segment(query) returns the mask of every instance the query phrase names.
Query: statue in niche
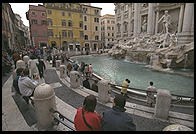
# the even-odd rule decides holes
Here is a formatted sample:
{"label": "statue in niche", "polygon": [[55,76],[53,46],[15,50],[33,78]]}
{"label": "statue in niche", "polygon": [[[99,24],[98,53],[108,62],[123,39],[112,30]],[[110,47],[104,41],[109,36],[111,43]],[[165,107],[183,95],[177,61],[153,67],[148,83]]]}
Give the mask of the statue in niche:
{"label": "statue in niche", "polygon": [[166,13],[159,19],[158,23],[162,21],[163,25],[163,33],[169,33],[169,28],[171,20],[171,16],[169,15],[167,10],[166,9],[164,13]]}
{"label": "statue in niche", "polygon": [[144,33],[147,32],[147,22],[146,17],[145,17],[142,23],[141,31]]}

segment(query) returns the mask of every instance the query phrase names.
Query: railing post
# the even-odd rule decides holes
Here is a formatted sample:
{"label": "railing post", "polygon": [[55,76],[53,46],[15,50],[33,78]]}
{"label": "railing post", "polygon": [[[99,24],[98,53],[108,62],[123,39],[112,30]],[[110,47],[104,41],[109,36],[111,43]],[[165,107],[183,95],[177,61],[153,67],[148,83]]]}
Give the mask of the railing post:
{"label": "railing post", "polygon": [[162,120],[167,120],[169,115],[169,113],[171,102],[171,97],[172,99],[170,92],[167,90],[158,89],[157,94],[155,108],[155,112],[154,114],[155,118],[164,119]]}
{"label": "railing post", "polygon": [[64,78],[65,76],[66,66],[64,65],[60,65],[60,78]]}
{"label": "railing post", "polygon": [[78,71],[71,71],[70,74],[70,84],[71,88],[79,88],[80,86],[80,76]]}
{"label": "railing post", "polygon": [[51,108],[55,110],[56,110],[55,93],[53,88],[49,85],[45,83],[44,83],[36,87],[36,88],[34,92],[34,97],[35,111],[36,115],[37,123],[38,130],[46,130],[52,127],[53,118],[52,114],[54,113],[50,112],[50,110]]}
{"label": "railing post", "polygon": [[99,81],[98,84],[98,101],[103,102],[101,103],[106,103],[110,101],[110,97],[109,93],[110,89],[109,80],[105,80],[103,79]]}

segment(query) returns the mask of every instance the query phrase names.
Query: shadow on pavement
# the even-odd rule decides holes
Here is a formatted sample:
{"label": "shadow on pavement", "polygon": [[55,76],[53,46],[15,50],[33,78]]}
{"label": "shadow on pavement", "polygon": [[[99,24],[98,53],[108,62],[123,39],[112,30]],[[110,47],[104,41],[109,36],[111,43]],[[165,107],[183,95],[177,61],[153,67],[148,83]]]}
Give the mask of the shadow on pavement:
{"label": "shadow on pavement", "polygon": [[22,98],[20,95],[17,94],[12,96],[15,102],[23,116],[26,122],[30,127],[36,123],[37,122],[36,120],[35,111],[32,106],[31,104],[26,104],[26,103]]}

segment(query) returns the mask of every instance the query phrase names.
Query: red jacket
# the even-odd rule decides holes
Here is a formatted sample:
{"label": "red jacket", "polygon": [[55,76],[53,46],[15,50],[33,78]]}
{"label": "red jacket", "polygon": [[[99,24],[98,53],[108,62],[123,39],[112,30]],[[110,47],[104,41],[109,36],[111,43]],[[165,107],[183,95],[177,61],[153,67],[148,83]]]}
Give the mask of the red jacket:
{"label": "red jacket", "polygon": [[[101,116],[95,112],[92,112],[84,111],[84,113],[87,123],[92,126],[94,132],[95,131],[101,131]],[[82,115],[82,107],[81,107],[77,109],[77,112],[74,119],[74,125],[77,131],[91,131],[89,127],[88,129],[88,127],[83,120]]]}

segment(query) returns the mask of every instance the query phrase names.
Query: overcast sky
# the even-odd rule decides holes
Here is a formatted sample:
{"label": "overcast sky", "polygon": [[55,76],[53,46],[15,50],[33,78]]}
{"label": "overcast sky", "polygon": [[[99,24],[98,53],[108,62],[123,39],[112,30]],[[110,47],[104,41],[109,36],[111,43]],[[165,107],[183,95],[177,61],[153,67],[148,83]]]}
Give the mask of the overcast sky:
{"label": "overcast sky", "polygon": [[[25,14],[29,9],[29,5],[34,5],[43,4],[41,3],[8,3],[11,5],[13,12],[19,14],[21,17],[24,24],[24,25],[29,26],[29,23],[27,19],[26,18],[26,14]],[[113,14],[113,15],[115,14],[114,9],[115,7],[113,3],[91,3],[91,6],[98,7],[102,8],[101,13],[102,16],[106,14]]]}

